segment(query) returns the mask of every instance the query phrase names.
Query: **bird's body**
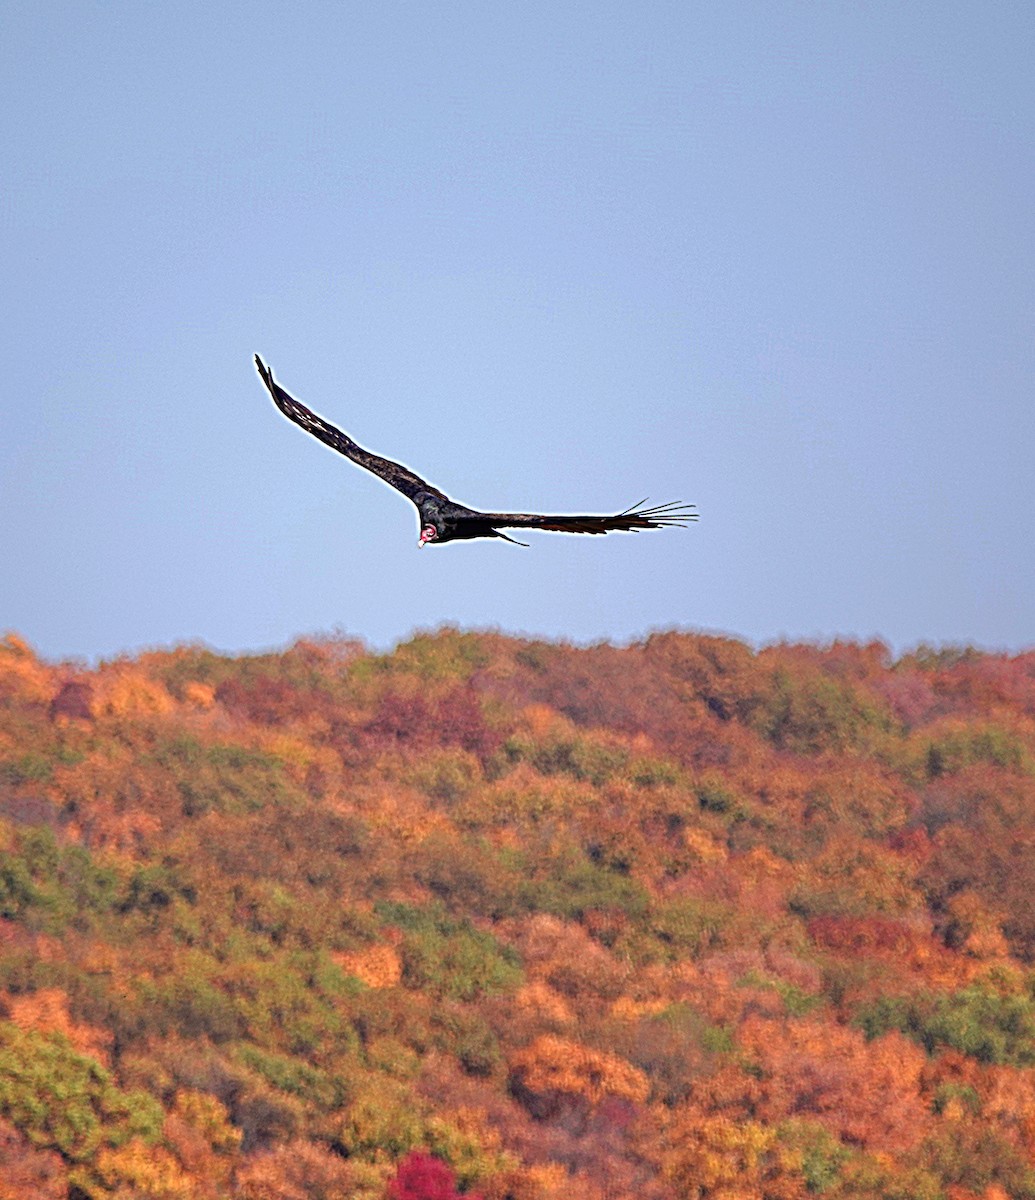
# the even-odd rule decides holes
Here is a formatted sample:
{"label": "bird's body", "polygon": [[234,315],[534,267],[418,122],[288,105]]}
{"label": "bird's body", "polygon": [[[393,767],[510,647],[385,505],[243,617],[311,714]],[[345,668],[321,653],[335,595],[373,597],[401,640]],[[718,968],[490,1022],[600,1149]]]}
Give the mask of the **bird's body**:
{"label": "bird's body", "polygon": [[256,354],[256,366],[278,409],[289,419],[330,447],[370,471],[411,500],[418,510],[421,528],[420,545],[484,537],[499,538],[513,542],[500,528],[527,528],[570,533],[602,533],[679,526],[697,518],[692,507],[674,503],[646,508],[641,503],[612,516],[482,512],[457,503],[404,466],[366,450],[346,434],[321,418],[289,395],[274,379],[270,370]]}

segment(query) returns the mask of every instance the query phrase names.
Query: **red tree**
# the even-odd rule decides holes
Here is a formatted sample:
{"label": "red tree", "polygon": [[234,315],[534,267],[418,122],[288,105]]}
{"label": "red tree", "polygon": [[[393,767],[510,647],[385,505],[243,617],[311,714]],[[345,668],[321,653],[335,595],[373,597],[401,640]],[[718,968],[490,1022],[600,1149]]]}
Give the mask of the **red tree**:
{"label": "red tree", "polygon": [[[389,1200],[461,1200],[456,1187],[456,1177],[448,1165],[425,1150],[416,1150],[410,1152],[400,1163],[395,1177],[389,1184],[387,1193]],[[481,1200],[477,1194],[469,1192],[463,1200]]]}

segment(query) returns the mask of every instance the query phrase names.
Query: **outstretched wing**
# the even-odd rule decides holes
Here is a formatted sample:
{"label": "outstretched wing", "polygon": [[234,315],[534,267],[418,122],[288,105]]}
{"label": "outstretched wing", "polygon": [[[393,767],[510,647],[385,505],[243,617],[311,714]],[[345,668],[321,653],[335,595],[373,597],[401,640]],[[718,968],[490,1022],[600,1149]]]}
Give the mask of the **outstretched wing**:
{"label": "outstretched wing", "polygon": [[286,417],[330,447],[373,473],[413,501],[418,494],[424,492],[444,500],[448,497],[404,466],[365,450],[346,434],[324,420],[289,395],[274,379],[271,371],[256,354],[255,361],[259,374],[278,408]]}
{"label": "outstretched wing", "polygon": [[685,525],[698,519],[693,506],[675,502],[645,508],[645,500],[615,515],[551,515],[516,513],[480,513],[479,517],[492,527],[533,528],[556,532],[602,534],[615,531],[635,531]]}

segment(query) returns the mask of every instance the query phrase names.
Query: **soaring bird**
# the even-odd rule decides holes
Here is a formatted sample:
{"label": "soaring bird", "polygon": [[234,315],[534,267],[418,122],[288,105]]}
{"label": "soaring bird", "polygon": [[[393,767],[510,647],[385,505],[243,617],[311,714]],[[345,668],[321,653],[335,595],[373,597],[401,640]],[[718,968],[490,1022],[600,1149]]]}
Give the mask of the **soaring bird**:
{"label": "soaring bird", "polygon": [[459,504],[404,466],[365,450],[343,432],[321,418],[292,397],[276,382],[270,370],[256,354],[255,361],[260,376],[278,409],[290,420],[332,448],[373,473],[407,497],[417,507],[420,524],[419,546],[484,537],[501,538],[514,544],[525,545],[501,532],[500,528],[528,528],[569,533],[601,534],[616,531],[634,531],[684,525],[697,519],[693,506],[675,502],[647,507],[643,501],[614,515],[548,515],[525,513],[483,512]]}

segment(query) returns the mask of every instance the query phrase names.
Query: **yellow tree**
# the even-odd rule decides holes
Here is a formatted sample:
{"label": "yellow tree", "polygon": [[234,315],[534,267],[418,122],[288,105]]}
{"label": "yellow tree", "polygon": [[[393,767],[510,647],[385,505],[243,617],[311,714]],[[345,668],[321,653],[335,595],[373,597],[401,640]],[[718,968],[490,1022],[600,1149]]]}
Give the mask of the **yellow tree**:
{"label": "yellow tree", "polygon": [[754,1121],[733,1121],[724,1116],[702,1114],[687,1108],[670,1130],[670,1147],[664,1172],[681,1200],[801,1200],[807,1193],[799,1153],[779,1144],[776,1131]]}

